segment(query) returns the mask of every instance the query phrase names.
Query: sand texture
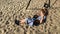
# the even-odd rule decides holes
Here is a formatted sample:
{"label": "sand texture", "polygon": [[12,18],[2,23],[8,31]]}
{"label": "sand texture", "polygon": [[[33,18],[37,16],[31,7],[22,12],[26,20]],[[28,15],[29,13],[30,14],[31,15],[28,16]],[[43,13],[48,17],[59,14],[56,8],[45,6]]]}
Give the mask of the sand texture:
{"label": "sand texture", "polygon": [[[29,16],[34,17],[32,16],[36,14],[38,10],[36,9],[42,8],[44,4],[45,1],[46,3],[46,0],[31,0],[30,4],[26,10],[27,5],[29,2],[29,0],[0,0],[0,34],[60,34],[60,0],[50,0],[51,1],[50,5],[51,3],[51,7],[48,11],[48,14],[46,23],[42,24],[38,26],[34,26],[34,27],[27,26],[27,24],[22,25],[24,26],[18,25],[16,25],[14,20],[16,19],[19,20],[22,18],[25,18]],[[42,27],[44,28],[41,28]],[[48,0],[47,0],[47,1],[48,1]]]}

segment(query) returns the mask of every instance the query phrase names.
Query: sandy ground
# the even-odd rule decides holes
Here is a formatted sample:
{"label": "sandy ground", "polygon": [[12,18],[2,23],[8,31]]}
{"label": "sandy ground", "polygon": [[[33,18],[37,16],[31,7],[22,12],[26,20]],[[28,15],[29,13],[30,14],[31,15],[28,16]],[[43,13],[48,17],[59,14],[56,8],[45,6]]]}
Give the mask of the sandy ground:
{"label": "sandy ground", "polygon": [[[30,26],[28,26],[25,24],[23,26],[20,26],[20,25],[19,26],[15,24],[15,21],[14,21],[15,19],[20,20],[23,17],[24,18],[28,17],[30,15],[32,17],[33,15],[36,14],[36,13],[38,10],[37,10],[38,8],[42,8],[44,4],[44,2],[46,2],[46,0],[31,0],[29,7],[27,8],[27,10],[26,10],[26,7],[29,1],[29,0],[0,0],[0,34],[60,34],[60,0],[51,0],[51,5],[54,3],[54,5],[52,7],[54,8],[51,8],[48,10],[49,11],[49,15],[48,15],[46,23],[42,24],[38,26],[30,27]],[[43,27],[43,29],[41,29],[41,26]],[[48,0],[47,0],[48,1]],[[36,8],[37,8],[37,9]]]}

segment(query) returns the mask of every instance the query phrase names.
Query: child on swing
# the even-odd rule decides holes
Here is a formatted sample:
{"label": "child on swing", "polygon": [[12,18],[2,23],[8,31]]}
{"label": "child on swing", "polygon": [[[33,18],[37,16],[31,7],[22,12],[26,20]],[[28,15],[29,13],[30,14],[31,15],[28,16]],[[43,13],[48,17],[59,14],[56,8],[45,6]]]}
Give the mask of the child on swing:
{"label": "child on swing", "polygon": [[41,11],[39,11],[35,16],[34,14],[33,18],[27,18],[20,20],[20,24],[22,24],[27,23],[29,26],[38,25],[42,23],[43,23],[47,16],[47,14],[45,13],[47,13],[46,9],[41,9]]}

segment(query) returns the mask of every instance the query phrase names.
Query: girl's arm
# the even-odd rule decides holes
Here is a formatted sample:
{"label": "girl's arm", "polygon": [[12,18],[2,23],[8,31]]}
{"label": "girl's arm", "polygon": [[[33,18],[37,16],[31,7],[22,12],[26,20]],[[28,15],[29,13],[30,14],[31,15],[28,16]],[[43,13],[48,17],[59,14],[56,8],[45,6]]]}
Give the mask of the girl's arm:
{"label": "girl's arm", "polygon": [[42,15],[40,22],[41,24],[43,21],[43,17]]}
{"label": "girl's arm", "polygon": [[27,18],[20,20],[20,23],[23,24],[29,19]]}
{"label": "girl's arm", "polygon": [[24,24],[25,23],[25,19],[23,19],[19,21],[21,22],[19,23]]}

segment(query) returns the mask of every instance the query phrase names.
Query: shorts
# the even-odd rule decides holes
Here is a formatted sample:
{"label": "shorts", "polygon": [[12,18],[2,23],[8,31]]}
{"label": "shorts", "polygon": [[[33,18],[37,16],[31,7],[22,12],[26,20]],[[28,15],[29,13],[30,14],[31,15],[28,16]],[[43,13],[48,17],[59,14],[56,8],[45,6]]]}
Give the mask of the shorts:
{"label": "shorts", "polygon": [[31,18],[25,18],[25,21],[29,26],[33,26],[33,19]]}

